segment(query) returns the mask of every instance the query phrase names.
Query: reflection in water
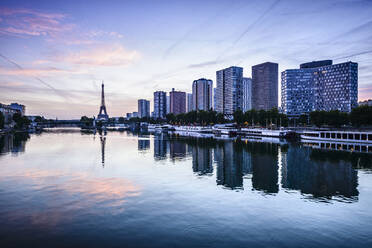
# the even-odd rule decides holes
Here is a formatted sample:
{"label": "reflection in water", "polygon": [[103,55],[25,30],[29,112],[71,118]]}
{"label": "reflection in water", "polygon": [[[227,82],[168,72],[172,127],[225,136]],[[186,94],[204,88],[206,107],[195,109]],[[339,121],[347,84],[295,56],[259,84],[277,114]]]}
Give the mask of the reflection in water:
{"label": "reflection in water", "polygon": [[157,134],[155,135],[154,136],[154,159],[157,160],[161,160],[166,159],[167,155],[167,136],[163,134]]}
{"label": "reflection in water", "polygon": [[141,151],[145,151],[150,149],[150,140],[148,139],[138,139],[138,150]]}
{"label": "reflection in water", "polygon": [[243,184],[243,179],[242,152],[237,150],[235,152],[233,148],[237,149],[241,148],[235,145],[234,145],[232,141],[228,141],[218,145],[215,150],[215,157],[217,165],[217,185],[222,185],[229,188],[233,189],[238,188],[242,188]]}
{"label": "reflection in water", "polygon": [[282,187],[285,188],[299,190],[303,193],[307,194],[311,194],[315,197],[325,197],[329,198],[333,196],[340,196],[352,199],[358,195],[357,185],[358,187],[357,171],[352,168],[351,161],[346,161],[341,159],[333,160],[329,160],[324,157],[315,161],[311,159],[313,153],[317,153],[318,152],[311,149],[297,146],[290,146],[287,152],[286,159],[281,166],[283,166]]}
{"label": "reflection in water", "polygon": [[320,197],[329,199],[340,196],[353,200],[358,194],[357,186],[358,180],[356,168],[370,164],[371,157],[364,154],[354,154],[348,153],[341,156],[339,154],[333,155],[328,152],[315,150],[297,145],[282,145],[271,143],[250,142],[246,143],[238,141],[218,141],[210,139],[202,139],[170,138],[165,135],[154,136],[154,156],[156,160],[167,158],[169,152],[169,158],[173,161],[177,158],[192,156],[192,169],[198,176],[213,175],[214,170],[213,165],[214,160],[216,167],[216,183],[228,189],[243,189],[243,179],[252,180],[252,189],[269,194],[275,194],[279,192],[279,164],[281,164],[281,184],[282,188],[297,190],[305,194],[309,194],[316,198]]}
{"label": "reflection in water", "polygon": [[[359,194],[357,187],[358,183],[358,169],[370,169],[372,164],[371,154],[359,154],[346,152],[324,151],[298,145],[281,145],[269,143],[250,142],[246,143],[238,141],[218,141],[211,139],[196,139],[172,138],[165,134],[154,135],[154,160],[164,160],[168,158],[173,162],[186,157],[192,158],[192,171],[199,176],[216,176],[216,183],[227,189],[243,189],[243,180],[251,180],[253,189],[268,194],[274,194],[279,192],[279,164],[280,166],[281,188],[299,191],[312,197],[331,199],[335,197],[338,201],[342,198],[351,201],[356,201]],[[0,150],[1,154],[25,152],[26,143],[29,138],[29,134],[0,135]],[[101,154],[101,165],[105,167],[106,136],[100,134]],[[138,151],[145,151],[150,149],[150,140],[138,138]]]}
{"label": "reflection in water", "polygon": [[190,150],[192,158],[192,164],[193,172],[198,174],[199,175],[211,175],[213,172],[213,146],[209,146],[205,141],[203,145],[203,140],[194,140],[194,142],[189,142],[188,147]]}
{"label": "reflection in water", "polygon": [[254,189],[263,191],[266,193],[278,193],[279,189],[278,180],[278,145],[270,143],[250,143],[255,145],[250,146],[252,150],[251,151],[252,173],[252,185]]}
{"label": "reflection in water", "polygon": [[104,136],[100,136],[101,150],[101,159],[102,167],[106,166],[105,165],[105,151],[106,137]]}
{"label": "reflection in water", "polygon": [[16,134],[12,134],[0,135],[0,154],[4,154],[9,153],[16,154],[21,153],[25,151],[26,142],[30,137],[28,133],[14,133]]}
{"label": "reflection in water", "polygon": [[182,141],[174,140],[170,140],[169,144],[170,148],[170,157],[172,160],[173,161],[187,157],[186,156],[186,143]]}

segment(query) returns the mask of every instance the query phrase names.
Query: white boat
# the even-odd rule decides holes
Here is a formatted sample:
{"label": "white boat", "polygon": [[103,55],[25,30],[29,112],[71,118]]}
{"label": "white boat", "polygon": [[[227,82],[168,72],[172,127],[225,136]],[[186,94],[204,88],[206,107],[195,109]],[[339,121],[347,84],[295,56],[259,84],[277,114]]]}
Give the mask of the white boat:
{"label": "white boat", "polygon": [[334,141],[336,142],[331,141],[327,141],[309,140],[303,140],[301,141],[304,146],[306,146],[311,147],[317,149],[331,150],[338,151],[358,152],[365,153],[371,153],[372,151],[372,143],[358,143],[342,142]]}
{"label": "white boat", "polygon": [[107,126],[106,129],[110,131],[123,131],[129,129],[129,126],[125,124],[117,124],[114,126]]}
{"label": "white boat", "polygon": [[270,137],[283,138],[287,136],[287,135],[293,131],[289,130],[279,130],[261,129],[257,129],[241,128],[241,133],[247,136],[259,136]]}
{"label": "white boat", "polygon": [[174,128],[173,134],[179,135],[182,136],[194,137],[209,138],[214,136],[212,131],[213,131],[211,127],[195,126],[176,126],[172,127]]}
{"label": "white boat", "polygon": [[341,130],[343,131],[320,130],[322,131],[303,131],[300,135],[301,139],[304,140],[310,140],[325,141],[332,142],[361,143],[372,144],[372,132],[370,131],[347,131]]}
{"label": "white boat", "polygon": [[217,136],[225,136],[232,137],[237,135],[238,130],[235,126],[234,124],[217,124],[213,126],[213,133]]}

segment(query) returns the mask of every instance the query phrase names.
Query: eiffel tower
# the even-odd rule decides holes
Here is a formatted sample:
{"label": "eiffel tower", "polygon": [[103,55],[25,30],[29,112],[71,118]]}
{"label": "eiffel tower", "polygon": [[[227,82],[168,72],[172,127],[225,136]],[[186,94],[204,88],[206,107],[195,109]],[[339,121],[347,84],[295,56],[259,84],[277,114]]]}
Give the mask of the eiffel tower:
{"label": "eiffel tower", "polygon": [[104,95],[104,84],[102,80],[102,85],[101,100],[101,104],[99,112],[97,119],[99,121],[108,121],[109,117],[107,113],[105,104]]}

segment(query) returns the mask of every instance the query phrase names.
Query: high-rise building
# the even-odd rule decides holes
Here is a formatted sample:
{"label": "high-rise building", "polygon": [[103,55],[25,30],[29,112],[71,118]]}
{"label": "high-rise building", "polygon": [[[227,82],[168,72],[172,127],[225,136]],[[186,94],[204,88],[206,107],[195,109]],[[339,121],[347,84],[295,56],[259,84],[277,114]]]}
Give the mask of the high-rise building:
{"label": "high-rise building", "polygon": [[192,86],[193,107],[194,110],[202,110],[207,111],[211,109],[212,107],[212,96],[213,82],[212,80],[201,78],[203,79],[194,80]]}
{"label": "high-rise building", "polygon": [[166,115],[166,92],[162,91],[158,91],[154,92],[154,118],[156,119],[160,118],[161,119],[165,119]]}
{"label": "high-rise building", "polygon": [[193,110],[193,97],[192,93],[187,93],[187,112],[189,112]]}
{"label": "high-rise building", "polygon": [[300,69],[294,69],[286,70],[281,73],[281,106],[284,113],[295,116],[308,113],[317,110],[325,110],[323,111],[338,110],[344,112],[350,112],[353,108],[358,106],[357,100],[358,98],[358,63],[348,62],[333,65],[331,60],[325,61],[314,61],[309,63],[301,64]]}
{"label": "high-rise building", "polygon": [[269,110],[273,108],[278,108],[278,63],[267,62],[253,66],[252,67],[252,109],[259,110]]}
{"label": "high-rise building", "polygon": [[216,110],[216,106],[217,98],[216,89],[218,88],[214,88],[213,91],[213,109]]}
{"label": "high-rise building", "polygon": [[150,101],[143,99],[139,99],[138,102],[138,117],[141,118],[146,117],[150,117]]}
{"label": "high-rise building", "polygon": [[172,113],[175,115],[183,113],[187,112],[186,111],[186,92],[176,91],[175,92],[174,87],[170,93],[170,113]]}
{"label": "high-rise building", "polygon": [[168,94],[166,97],[166,114],[169,114],[170,112],[170,97]]}
{"label": "high-rise building", "polygon": [[237,110],[242,108],[242,88],[243,68],[234,66],[227,68],[216,72],[216,80],[217,84],[216,89],[216,95],[215,110],[222,113],[226,116],[230,116]]}
{"label": "high-rise building", "polygon": [[251,104],[252,98],[252,79],[250,78],[243,78],[242,83],[243,100],[243,104],[242,108],[243,112],[245,112],[252,109],[252,102]]}

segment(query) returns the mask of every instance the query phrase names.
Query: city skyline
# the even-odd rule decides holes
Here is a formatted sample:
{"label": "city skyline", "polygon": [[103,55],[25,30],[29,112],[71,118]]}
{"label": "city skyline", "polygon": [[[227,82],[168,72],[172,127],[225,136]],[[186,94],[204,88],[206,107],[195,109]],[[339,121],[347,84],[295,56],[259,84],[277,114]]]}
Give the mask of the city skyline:
{"label": "city skyline", "polygon": [[[244,67],[243,77],[251,77],[251,66],[269,61],[279,64],[279,74],[286,69],[296,68],[299,64],[317,60],[332,59],[335,64],[350,61],[359,63],[359,102],[372,97],[372,55],[371,38],[372,22],[369,15],[372,9],[372,1],[314,1],[310,3],[303,1],[204,1],[198,4],[192,1],[175,3],[166,1],[154,2],[114,2],[109,5],[99,2],[78,1],[59,3],[44,1],[31,2],[23,1],[2,1],[0,6],[0,96],[2,103],[16,102],[27,105],[27,115],[43,115],[49,118],[79,118],[83,115],[95,116],[100,102],[100,81],[105,80],[106,105],[110,116],[121,116],[137,110],[137,100],[142,98],[153,102],[153,92],[159,90],[168,92],[173,88],[189,93],[191,83],[198,78],[209,78],[216,83],[216,71],[233,66]],[[221,11],[226,13],[222,18]]]}

